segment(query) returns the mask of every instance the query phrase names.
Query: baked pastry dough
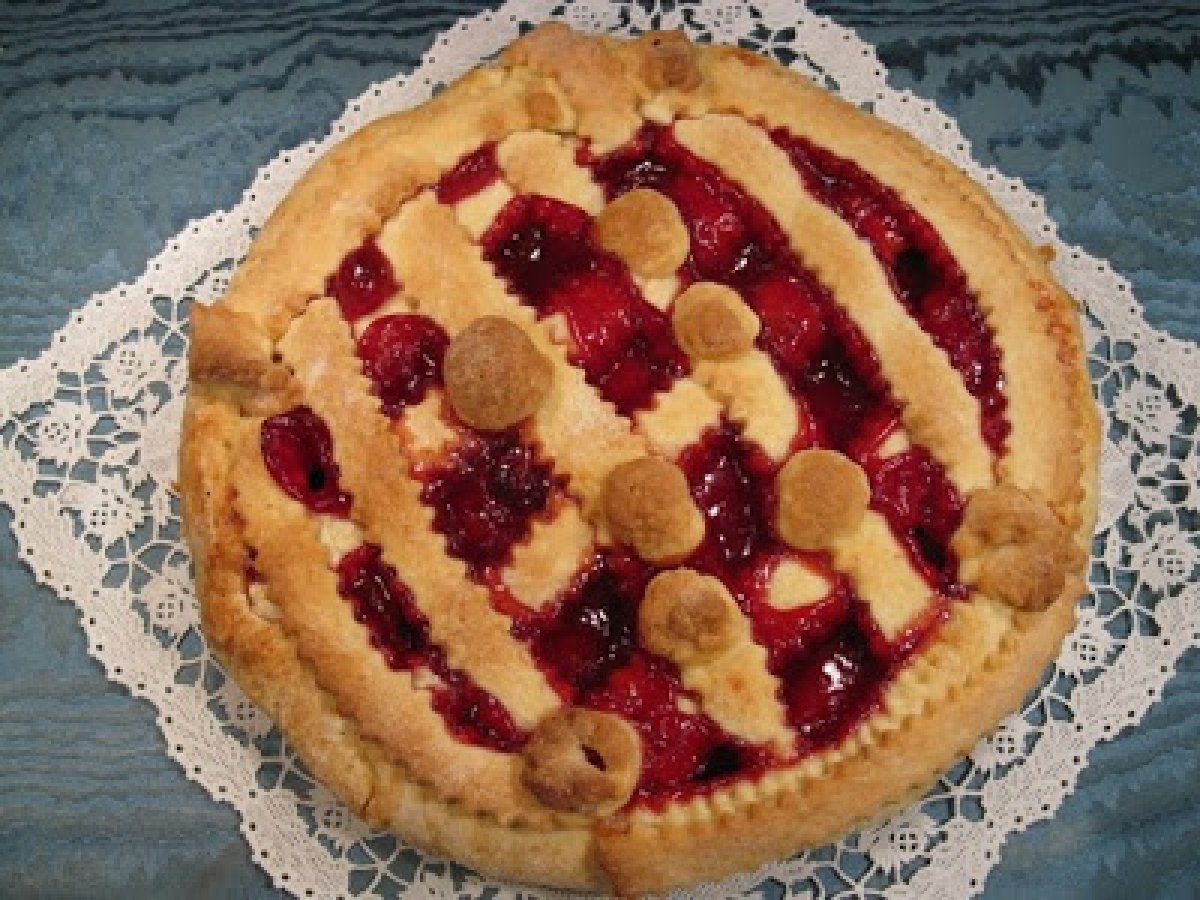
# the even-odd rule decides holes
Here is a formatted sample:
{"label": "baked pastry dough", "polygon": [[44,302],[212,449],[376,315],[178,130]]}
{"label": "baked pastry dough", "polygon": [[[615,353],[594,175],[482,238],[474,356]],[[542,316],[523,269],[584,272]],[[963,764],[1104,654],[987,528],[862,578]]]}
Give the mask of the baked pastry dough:
{"label": "baked pastry dough", "polygon": [[674,32],[620,41],[543,25],[421,107],[382,119],[342,143],[313,168],[272,216],[220,302],[195,310],[180,481],[207,637],[229,672],[278,723],[314,772],[366,820],[500,878],[632,895],[713,879],[833,838],[916,794],[1022,700],[1071,628],[1096,507],[1098,419],[1084,370],[1078,312],[1035,251],[978,186],[912,139],[763,58],[736,48],[695,46]]}

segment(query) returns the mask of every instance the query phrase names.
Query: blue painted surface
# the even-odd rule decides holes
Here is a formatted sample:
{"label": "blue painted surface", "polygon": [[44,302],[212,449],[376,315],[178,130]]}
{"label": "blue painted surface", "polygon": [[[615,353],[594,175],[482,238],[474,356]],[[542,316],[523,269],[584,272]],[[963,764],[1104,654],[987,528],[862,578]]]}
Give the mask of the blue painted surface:
{"label": "blue painted surface", "polygon": [[[35,354],[87,295],[138,275],[147,259],[191,218],[234,203],[259,166],[287,147],[322,134],[326,123],[370,83],[411,67],[439,30],[482,5],[477,2],[212,4],[142,1],[0,4],[0,366]],[[1143,8],[1139,3],[896,3],[817,3],[878,45],[896,86],[911,87],[957,117],[980,159],[1026,179],[1044,195],[1066,238],[1105,258],[1131,279],[1151,321],[1183,337],[1200,340],[1200,13],[1192,6]],[[188,782],[166,755],[150,708],[108,683],[85,651],[75,609],[39,586],[16,560],[8,510],[0,509],[0,862],[0,897],[270,897],[278,895],[251,862],[233,812]],[[984,897],[1200,896],[1200,760],[1200,654],[1190,652],[1161,701],[1138,728],[1095,750],[1079,787],[1054,818],[1008,840]]]}

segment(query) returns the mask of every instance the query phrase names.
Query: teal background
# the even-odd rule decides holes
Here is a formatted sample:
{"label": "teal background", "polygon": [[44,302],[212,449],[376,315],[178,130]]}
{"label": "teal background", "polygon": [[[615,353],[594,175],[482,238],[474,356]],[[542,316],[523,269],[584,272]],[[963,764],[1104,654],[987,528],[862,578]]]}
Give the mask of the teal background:
{"label": "teal background", "polygon": [[[34,355],[90,293],[138,276],[151,256],[191,218],[234,204],[258,168],[282,150],[316,136],[371,82],[411,68],[442,28],[485,5],[477,2],[377,3],[324,0],[290,3],[96,2],[0,3],[0,367]],[[894,87],[910,87],[957,118],[980,160],[1022,178],[1045,196],[1062,233],[1130,278],[1151,322],[1183,338],[1200,339],[1200,7],[1126,3],[889,3],[813,3],[878,46]],[[279,895],[251,861],[232,809],[211,799],[167,758],[151,707],[109,683],[86,651],[75,608],[33,583],[5,526],[0,529],[0,897],[271,897]],[[1051,819],[1009,839],[983,897],[1200,897],[1200,761],[1200,655],[1191,651],[1146,721],[1093,751],[1077,790]]]}

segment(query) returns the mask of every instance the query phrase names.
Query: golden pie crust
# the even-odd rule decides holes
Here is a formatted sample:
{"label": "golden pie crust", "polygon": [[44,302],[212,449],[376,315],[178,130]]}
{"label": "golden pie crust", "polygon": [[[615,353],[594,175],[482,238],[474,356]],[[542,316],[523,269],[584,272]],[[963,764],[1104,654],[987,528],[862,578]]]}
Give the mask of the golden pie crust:
{"label": "golden pie crust", "polygon": [[[367,821],[498,878],[634,895],[715,879],[832,839],[911,799],[1024,699],[1072,626],[1097,504],[1098,418],[1085,371],[1078,310],[1033,248],[980,188],[913,139],[760,56],[735,48],[695,46],[674,32],[619,42],[545,24],[423,106],[379,120],[343,142],[312,168],[271,217],[220,302],[195,311],[180,473],[186,533],[194,555],[205,633],[225,668],[279,725],[313,772]],[[508,588],[531,609],[551,601],[594,548],[622,539],[673,563],[695,546],[696,513],[666,461],[726,415],[776,463],[786,460],[801,423],[768,358],[752,345],[759,323],[734,293],[696,285],[672,323],[694,366],[649,408],[623,417],[571,366],[558,325],[514,301],[475,245],[493,215],[513,194],[536,193],[569,201],[595,217],[595,238],[626,262],[648,299],[670,305],[687,236],[671,203],[649,190],[610,204],[574,160],[579,140],[601,154],[623,145],[646,122],[672,122],[680,142],[738,183],[782,224],[794,249],[866,337],[899,404],[906,438],[929,449],[968,504],[954,544],[970,592],[885,687],[881,704],[835,745],[684,800],[628,805],[638,758],[636,734],[617,716],[567,707],[461,561],[448,555],[406,463],[434,458],[453,435],[433,400],[407,413],[398,429],[383,414],[353,349],[356,336],[325,289],[345,255],[372,237],[404,285],[397,303],[434,318],[469,357],[501,354],[496,382],[482,382],[459,360],[447,400],[485,429],[522,421],[568,485],[570,502],[515,550]],[[961,265],[1002,357],[1010,434],[998,458],[980,436],[980,403],[894,297],[877,259],[840,218],[812,200],[761,126],[784,129],[851,160],[925,216]],[[641,610],[643,643],[675,662],[691,695],[733,733],[785,746],[791,738],[763,652],[719,580],[681,569],[657,577]],[[448,662],[491,693],[533,737],[519,753],[502,753],[451,736],[419,674],[389,668],[337,592],[336,557],[366,539],[408,584]],[[851,577],[884,636],[898,631],[927,604],[930,590],[896,549],[882,517],[865,508],[861,471],[814,449],[789,460],[777,528],[794,547],[816,547]],[[332,527],[278,489],[258,452],[261,421],[301,403],[314,410],[334,436],[341,484],[354,498],[349,522]],[[437,202],[429,189],[464,156],[495,141],[502,179],[455,207]],[[673,484],[663,504],[641,495],[662,478]],[[810,575],[780,572],[775,582],[811,585]],[[656,239],[638,242],[629,229],[651,229]],[[248,547],[260,580],[245,577]]]}

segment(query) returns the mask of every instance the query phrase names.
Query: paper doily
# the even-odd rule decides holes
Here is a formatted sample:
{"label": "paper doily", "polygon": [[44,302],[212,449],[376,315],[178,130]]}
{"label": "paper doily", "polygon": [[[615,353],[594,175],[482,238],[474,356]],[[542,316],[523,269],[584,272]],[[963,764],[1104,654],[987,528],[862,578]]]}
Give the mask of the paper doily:
{"label": "paper doily", "polygon": [[352,102],[324,140],[300,146],[265,165],[236,208],[197,220],[167,244],[138,280],[92,296],[38,359],[0,371],[0,499],[13,508],[18,551],[38,579],[80,608],[91,652],[114,680],[155,705],[169,751],[190,778],[238,809],[253,856],[277,885],[301,896],[389,896],[410,890],[423,896],[519,896],[458,866],[429,859],[357,822],[329,792],[313,782],[269,722],[223,674],[204,646],[172,486],[185,381],[188,307],[218,298],[259,225],[313,160],[344,135],[382,114],[413,105],[515,38],[526,25],[557,16],[584,30],[624,33],[683,26],[693,39],[738,43],[770,55],[907,129],[977,177],[1036,241],[1056,247],[1058,277],[1086,306],[1091,373],[1108,417],[1102,459],[1103,501],[1090,574],[1092,591],[1058,663],[1023,709],[938,782],[925,799],[871,831],[693,893],[710,897],[763,890],[769,882],[793,896],[968,896],[980,890],[1007,834],[1051,815],[1074,785],[1089,749],[1140,718],[1160,693],[1182,651],[1200,643],[1195,626],[1200,590],[1190,583],[1200,566],[1195,523],[1200,513],[1200,458],[1197,451],[1197,384],[1173,379],[1197,368],[1198,348],[1148,327],[1128,285],[1107,264],[1061,242],[1039,198],[1019,183],[976,165],[957,126],[926,101],[888,87],[874,51],[851,32],[793,2],[703,4],[662,0],[625,3],[518,0],[463,21],[441,36],[413,74],[377,85]]}

